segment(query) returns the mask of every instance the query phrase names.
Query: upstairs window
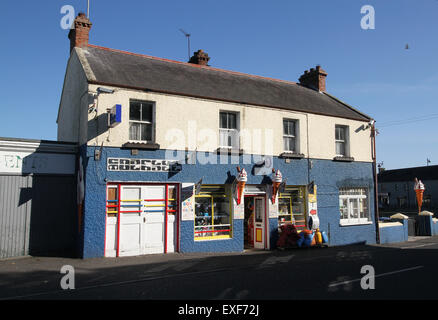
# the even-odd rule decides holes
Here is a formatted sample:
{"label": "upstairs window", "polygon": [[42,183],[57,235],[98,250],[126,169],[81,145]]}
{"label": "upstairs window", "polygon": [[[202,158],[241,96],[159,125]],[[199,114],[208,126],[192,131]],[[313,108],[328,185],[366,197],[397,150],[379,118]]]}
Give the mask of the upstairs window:
{"label": "upstairs window", "polygon": [[283,139],[284,151],[287,152],[292,153],[296,153],[298,152],[297,147],[297,121],[295,120],[284,119],[283,122]]}
{"label": "upstairs window", "polygon": [[220,112],[220,127],[219,131],[220,139],[219,143],[221,148],[238,149],[239,147],[239,143],[238,120],[238,114],[231,112]]}
{"label": "upstairs window", "polygon": [[344,157],[348,157],[349,156],[348,143],[348,127],[346,126],[336,125],[335,128],[335,140],[336,156]]}
{"label": "upstairs window", "polygon": [[147,142],[151,142],[154,140],[153,133],[153,127],[154,123],[153,119],[154,109],[154,102],[138,101],[130,101],[129,127],[129,140]]}

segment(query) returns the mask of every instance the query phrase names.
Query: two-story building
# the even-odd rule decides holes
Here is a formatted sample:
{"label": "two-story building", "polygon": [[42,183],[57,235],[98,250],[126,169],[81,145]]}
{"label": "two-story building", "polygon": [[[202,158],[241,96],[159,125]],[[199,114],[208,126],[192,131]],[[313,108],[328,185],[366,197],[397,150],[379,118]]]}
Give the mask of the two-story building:
{"label": "two-story building", "polygon": [[[208,65],[210,57],[200,49],[187,63],[95,46],[88,43],[91,22],[81,13],[69,34],[71,48],[58,115],[58,140],[78,142],[83,166],[84,188],[81,241],[83,257],[118,256],[175,252],[242,251],[247,248],[271,249],[275,247],[279,225],[293,223],[300,229],[318,227],[328,233],[330,246],[359,242],[376,243],[375,186],[372,119],[326,92],[326,72],[319,66],[304,73],[297,83],[219,69]],[[280,189],[273,181],[272,169],[282,177]],[[239,170],[247,174],[245,183],[238,182]]]}

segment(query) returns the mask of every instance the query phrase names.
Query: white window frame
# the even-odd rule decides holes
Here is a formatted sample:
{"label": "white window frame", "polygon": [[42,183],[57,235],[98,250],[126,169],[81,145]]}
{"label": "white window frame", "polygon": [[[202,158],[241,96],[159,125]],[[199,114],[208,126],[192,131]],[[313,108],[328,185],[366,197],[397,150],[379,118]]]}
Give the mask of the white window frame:
{"label": "white window frame", "polygon": [[[155,102],[151,101],[141,100],[131,99],[130,102],[129,113],[131,107],[131,103],[135,102],[140,103],[148,104],[152,105],[152,122],[150,121],[145,121],[131,120],[130,117],[130,113],[129,116],[129,123],[128,132],[129,140],[127,141],[146,143],[154,143],[155,141],[155,111],[156,107]],[[131,123],[134,123],[151,125],[152,129],[151,130],[151,139],[153,140],[143,140],[131,139],[130,133],[131,127]],[[142,110],[140,107],[140,118],[142,118]],[[140,133],[140,139],[141,137],[141,131]]]}
{"label": "white window frame", "polygon": [[[337,157],[348,157],[350,156],[349,147],[349,127],[345,125],[335,125],[335,153]],[[344,134],[344,139],[342,140],[338,140],[336,136],[336,133],[338,128],[340,128],[343,130]],[[337,144],[339,143],[343,143],[344,147],[344,154],[339,154],[337,151]]]}
{"label": "white window frame", "polygon": [[[234,149],[239,149],[240,144],[239,125],[239,113],[237,112],[230,111],[224,110],[220,110],[219,115],[219,147],[222,148],[233,150]],[[221,125],[221,115],[225,113],[226,114],[234,114],[236,118],[236,128],[222,128]],[[223,144],[222,141],[224,136],[229,142],[231,138],[231,146],[227,144]]]}
{"label": "white window frame", "polygon": [[[358,188],[343,188],[339,189],[339,209],[341,212],[341,207],[343,200],[347,200],[347,214],[348,218],[343,218],[340,216],[340,226],[359,225],[372,224],[370,216],[370,211],[369,188],[356,187]],[[360,200],[366,201],[367,213],[366,211],[367,218],[360,218]],[[357,218],[354,218],[353,205],[355,201],[357,205]],[[360,194],[348,194],[355,190],[360,190],[364,191]]]}
{"label": "white window frame", "polygon": [[[283,118],[283,149],[285,153],[299,153],[299,133],[298,135],[299,129],[299,121],[295,119]],[[294,124],[294,130],[295,128],[293,135],[284,133],[284,125],[286,121],[289,122],[293,122]],[[294,150],[286,150],[285,147],[285,139],[289,139],[287,138],[293,138],[294,142]]]}

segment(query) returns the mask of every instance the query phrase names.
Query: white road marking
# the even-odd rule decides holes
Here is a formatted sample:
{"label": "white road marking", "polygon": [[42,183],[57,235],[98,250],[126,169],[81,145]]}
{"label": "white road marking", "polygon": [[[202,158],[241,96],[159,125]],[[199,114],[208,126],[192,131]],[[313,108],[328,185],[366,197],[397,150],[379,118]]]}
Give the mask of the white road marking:
{"label": "white road marking", "polygon": [[435,243],[428,243],[430,244],[425,244],[413,246],[400,247],[400,249],[406,249],[417,248],[429,246],[438,245]]}
{"label": "white road marking", "polygon": [[[390,272],[384,273],[377,275],[375,275],[375,278],[390,275],[405,272],[422,268],[425,266],[417,266],[415,267],[414,267],[398,270]],[[334,287],[336,286],[348,284],[354,282],[361,281],[362,277],[358,279],[351,280],[340,282],[328,284],[330,285],[327,287]]]}

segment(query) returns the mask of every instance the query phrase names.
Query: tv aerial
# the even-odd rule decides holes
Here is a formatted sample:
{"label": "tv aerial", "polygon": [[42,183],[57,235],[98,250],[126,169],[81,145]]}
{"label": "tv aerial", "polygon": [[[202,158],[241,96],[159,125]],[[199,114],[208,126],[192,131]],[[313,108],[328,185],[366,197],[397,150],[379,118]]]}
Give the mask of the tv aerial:
{"label": "tv aerial", "polygon": [[190,60],[190,51],[191,53],[190,46],[190,36],[192,35],[186,32],[182,29],[178,29],[186,36],[188,43],[188,60]]}

